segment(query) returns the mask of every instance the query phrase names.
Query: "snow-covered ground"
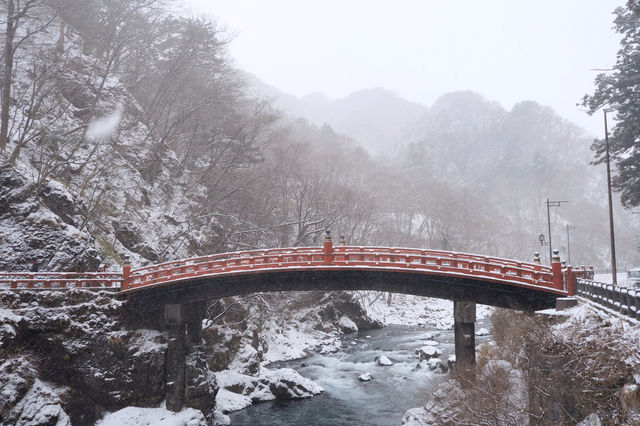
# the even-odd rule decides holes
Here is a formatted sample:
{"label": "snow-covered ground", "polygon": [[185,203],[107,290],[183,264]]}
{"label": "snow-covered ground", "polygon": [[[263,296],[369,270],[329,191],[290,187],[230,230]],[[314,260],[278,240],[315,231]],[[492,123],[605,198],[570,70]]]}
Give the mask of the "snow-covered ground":
{"label": "snow-covered ground", "polygon": [[[408,325],[413,326],[430,325],[443,330],[452,328],[454,323],[453,314],[453,302],[449,300],[400,294],[392,294],[392,303],[388,306],[386,297],[377,299],[372,303],[365,303],[367,314],[372,318],[380,321],[386,325]],[[485,318],[491,314],[493,308],[485,305],[477,305],[476,310],[476,316],[478,320]]]}
{"label": "snow-covered ground", "polygon": [[[632,287],[634,283],[628,282],[627,274],[625,272],[621,273],[617,273],[616,276],[617,280],[617,284],[623,287]],[[606,274],[598,274],[594,275],[594,281],[602,283],[612,284],[612,278],[613,278],[611,273]]]}
{"label": "snow-covered ground", "polygon": [[177,413],[170,411],[163,407],[151,408],[128,407],[107,415],[101,420],[96,423],[96,426],[200,426],[206,424],[206,420],[200,411],[191,408],[187,408]]}

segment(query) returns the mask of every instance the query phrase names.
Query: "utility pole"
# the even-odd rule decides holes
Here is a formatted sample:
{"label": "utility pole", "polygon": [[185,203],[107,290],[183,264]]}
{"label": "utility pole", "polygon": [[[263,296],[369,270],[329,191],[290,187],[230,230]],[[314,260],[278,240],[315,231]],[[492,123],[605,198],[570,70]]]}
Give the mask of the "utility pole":
{"label": "utility pole", "polygon": [[568,203],[568,201],[552,201],[547,198],[546,201],[547,210],[548,222],[548,232],[549,242],[548,240],[549,248],[549,260],[551,263],[552,255],[552,239],[551,235],[550,214],[550,207],[557,207],[561,206],[561,203]]}
{"label": "utility pole", "polygon": [[570,235],[569,230],[572,229],[576,229],[577,226],[575,225],[566,224],[567,240],[567,245],[568,257],[567,264],[570,265],[571,265],[571,259],[570,240]]}
{"label": "utility pole", "polygon": [[611,260],[612,278],[612,283],[615,287],[617,284],[617,277],[615,247],[615,241],[613,217],[612,196],[611,183],[610,160],[609,142],[607,120],[607,112],[610,110],[604,109],[604,116],[605,139],[606,151],[606,166],[607,174],[608,196],[609,217],[610,239]]}

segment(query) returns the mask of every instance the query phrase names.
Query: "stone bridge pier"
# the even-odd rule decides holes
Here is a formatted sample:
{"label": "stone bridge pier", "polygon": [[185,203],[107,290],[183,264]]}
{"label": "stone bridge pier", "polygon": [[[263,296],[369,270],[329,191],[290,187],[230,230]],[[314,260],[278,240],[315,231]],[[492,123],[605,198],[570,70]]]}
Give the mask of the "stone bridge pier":
{"label": "stone bridge pier", "polygon": [[467,300],[454,300],[454,332],[455,346],[456,364],[466,369],[467,368],[475,366],[476,359],[475,348],[475,332],[476,310],[476,302]]}
{"label": "stone bridge pier", "polygon": [[164,325],[168,333],[168,343],[166,365],[166,408],[175,412],[182,410],[185,398],[185,360],[187,355],[202,344],[202,321],[206,312],[206,302],[196,302],[183,304],[164,304]]}

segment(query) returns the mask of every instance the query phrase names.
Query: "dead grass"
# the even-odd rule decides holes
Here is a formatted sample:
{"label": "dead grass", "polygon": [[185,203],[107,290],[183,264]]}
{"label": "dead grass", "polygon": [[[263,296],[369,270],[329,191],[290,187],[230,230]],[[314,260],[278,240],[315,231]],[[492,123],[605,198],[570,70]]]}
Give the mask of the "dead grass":
{"label": "dead grass", "polygon": [[621,343],[623,330],[607,321],[597,325],[574,323],[559,336],[553,332],[552,326],[560,320],[543,316],[497,309],[492,317],[492,335],[494,342],[482,345],[477,352],[477,365],[474,371],[456,371],[450,383],[443,387],[435,400],[447,408],[433,411],[437,424],[485,424],[518,425],[526,423],[540,425],[577,424],[590,414],[597,413],[604,424],[637,424],[640,407],[640,391],[633,378],[634,369],[626,361],[632,356],[633,348]]}

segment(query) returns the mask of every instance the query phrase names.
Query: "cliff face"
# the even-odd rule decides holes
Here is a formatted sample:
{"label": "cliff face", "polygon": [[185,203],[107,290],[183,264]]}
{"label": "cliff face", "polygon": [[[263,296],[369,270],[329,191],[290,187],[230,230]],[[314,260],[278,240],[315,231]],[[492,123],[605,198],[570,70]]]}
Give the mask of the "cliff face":
{"label": "cliff face", "polygon": [[[40,425],[51,424],[92,424],[107,411],[114,411],[130,405],[149,407],[160,405],[165,396],[165,353],[167,344],[165,335],[159,331],[142,329],[126,330],[121,321],[124,302],[116,300],[107,292],[96,293],[84,290],[70,290],[65,292],[43,291],[0,292],[0,387],[3,391],[0,400],[0,423]],[[187,367],[187,379],[189,390],[185,405],[200,409],[206,417],[212,419],[217,388],[213,374],[208,371],[202,354],[191,354]]]}
{"label": "cliff face", "polygon": [[42,270],[61,271],[96,271],[99,261],[94,238],[87,232],[82,230],[82,206],[63,186],[51,181],[40,187],[19,171],[19,167],[0,166],[0,270],[6,271],[17,270],[28,270],[33,259],[39,262]]}

